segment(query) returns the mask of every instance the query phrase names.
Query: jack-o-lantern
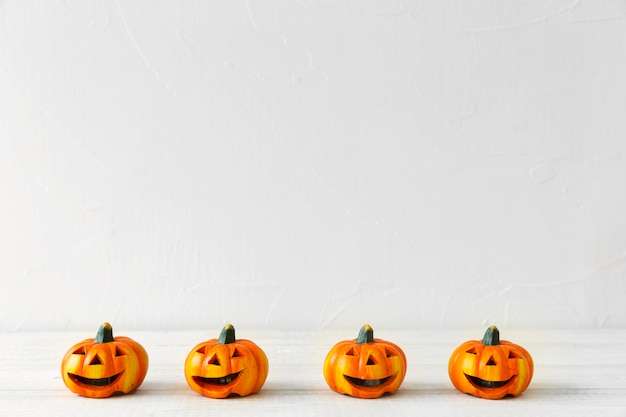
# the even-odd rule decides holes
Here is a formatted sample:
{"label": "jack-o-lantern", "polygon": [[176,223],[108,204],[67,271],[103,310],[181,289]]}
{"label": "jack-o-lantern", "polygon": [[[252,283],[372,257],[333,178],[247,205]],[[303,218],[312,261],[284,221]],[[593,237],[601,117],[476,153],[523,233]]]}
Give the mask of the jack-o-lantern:
{"label": "jack-o-lantern", "polygon": [[114,394],[128,393],[139,387],[145,378],[148,368],[148,355],[144,348],[137,342],[127,337],[121,336],[113,337],[112,328],[109,323],[104,323],[99,329],[95,338],[86,339],[72,346],[67,352],[62,361],[61,370],[64,384],[73,392],[82,396],[94,398],[102,398],[109,397]]}
{"label": "jack-o-lantern", "polygon": [[235,328],[229,324],[222,329],[219,339],[213,339],[200,343],[193,348],[188,355],[185,362],[185,375],[187,382],[191,389],[205,396],[213,398],[226,398],[233,395],[242,397],[259,392],[267,377],[269,369],[268,359],[263,350],[250,340],[235,338]]}
{"label": "jack-o-lantern", "polygon": [[385,394],[394,394],[400,386],[406,374],[406,356],[400,347],[393,343],[383,340],[374,338],[372,326],[366,324],[361,329],[356,339],[342,341],[333,346],[325,358],[323,370],[326,382],[333,391],[359,398],[377,398]]}
{"label": "jack-o-lantern", "polygon": [[508,395],[517,396],[524,392],[530,383],[533,375],[533,361],[531,355],[521,346],[499,338],[499,331],[494,325],[487,329],[482,340],[473,340],[465,342],[455,349],[449,360],[448,370],[451,381],[458,390],[481,398],[492,399],[500,399]]}

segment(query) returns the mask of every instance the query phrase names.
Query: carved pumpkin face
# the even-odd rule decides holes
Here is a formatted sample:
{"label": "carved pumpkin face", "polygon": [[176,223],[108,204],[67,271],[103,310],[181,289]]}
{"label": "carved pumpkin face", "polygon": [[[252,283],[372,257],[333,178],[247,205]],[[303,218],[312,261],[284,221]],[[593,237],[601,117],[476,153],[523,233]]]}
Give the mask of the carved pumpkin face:
{"label": "carved pumpkin face", "polygon": [[185,375],[187,382],[191,389],[205,396],[213,398],[226,398],[232,395],[245,396],[258,392],[263,385],[267,377],[269,368],[267,357],[261,348],[251,341],[243,339],[235,339],[235,330],[232,325],[228,325],[223,328],[219,338],[203,342],[195,346],[188,355],[185,362]]}
{"label": "carved pumpkin face", "polygon": [[395,393],[400,386],[406,374],[406,356],[400,347],[390,342],[379,339],[374,339],[372,327],[366,324],[361,329],[357,339],[342,341],[336,344],[327,354],[324,364],[324,376],[327,383],[332,390],[339,393],[361,398],[377,398],[386,393],[391,394]]}
{"label": "carved pumpkin face", "polygon": [[120,336],[113,338],[111,325],[105,322],[99,329],[95,338],[82,341],[69,349],[62,361],[61,370],[64,383],[71,391],[82,396],[96,398],[102,398],[109,397],[114,394],[131,392],[140,386],[144,379],[148,368],[148,357],[146,352],[140,344],[127,337]]}
{"label": "carved pumpkin face", "polygon": [[491,326],[486,332],[482,341],[477,340],[467,341],[455,349],[449,361],[448,372],[453,385],[460,391],[482,398],[493,399],[500,399],[508,395],[519,396],[529,385],[533,375],[533,361],[531,356],[523,347],[507,341],[499,339],[499,331],[495,326]]}

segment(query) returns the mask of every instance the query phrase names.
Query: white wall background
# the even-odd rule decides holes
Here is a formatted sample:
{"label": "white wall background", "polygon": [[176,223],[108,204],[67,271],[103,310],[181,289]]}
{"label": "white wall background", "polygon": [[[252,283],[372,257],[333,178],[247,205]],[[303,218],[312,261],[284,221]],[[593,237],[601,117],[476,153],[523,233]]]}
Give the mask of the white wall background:
{"label": "white wall background", "polygon": [[226,321],[241,327],[284,329],[356,328],[365,322],[388,328],[484,326],[491,323],[512,327],[613,327],[626,325],[626,65],[626,4],[625,0],[432,1],[168,1],[0,0],[0,330],[95,329],[103,320],[125,329],[214,329]]}

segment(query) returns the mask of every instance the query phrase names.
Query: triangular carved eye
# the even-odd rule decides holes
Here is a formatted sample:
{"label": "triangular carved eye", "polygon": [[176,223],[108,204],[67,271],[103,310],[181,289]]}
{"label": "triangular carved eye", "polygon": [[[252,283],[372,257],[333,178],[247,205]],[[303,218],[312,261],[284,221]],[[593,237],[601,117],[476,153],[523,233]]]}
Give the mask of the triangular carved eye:
{"label": "triangular carved eye", "polygon": [[74,354],[81,355],[85,355],[86,353],[85,348],[86,347],[82,346],[77,349],[77,350],[72,353]]}
{"label": "triangular carved eye", "polygon": [[521,358],[517,353],[513,351],[509,351],[508,358],[511,359],[517,359]]}
{"label": "triangular carved eye", "polygon": [[233,358],[238,357],[245,356],[243,355],[242,355],[239,349],[235,348],[232,355]]}
{"label": "triangular carved eye", "polygon": [[470,349],[465,352],[468,353],[475,355],[477,354],[477,351],[475,347],[474,347],[470,348]]}
{"label": "triangular carved eye", "polygon": [[118,346],[116,346],[115,357],[124,356],[128,354]]}
{"label": "triangular carved eye", "polygon": [[89,364],[90,365],[101,365],[102,363],[101,359],[100,359],[99,355],[96,354],[93,358]]}
{"label": "triangular carved eye", "polygon": [[351,348],[350,350],[346,352],[346,355],[349,356],[358,356],[358,355],[354,348]]}
{"label": "triangular carved eye", "polygon": [[221,365],[219,360],[217,356],[218,355],[213,355],[209,361],[207,363],[210,365],[214,365],[219,366]]}
{"label": "triangular carved eye", "polygon": [[206,354],[206,346],[204,346],[200,347],[200,348],[196,350],[196,352],[202,354],[202,355]]}
{"label": "triangular carved eye", "polygon": [[497,366],[497,364],[492,355],[486,363],[487,366]]}
{"label": "triangular carved eye", "polygon": [[386,348],[385,349],[386,357],[388,358],[396,356],[396,353]]}

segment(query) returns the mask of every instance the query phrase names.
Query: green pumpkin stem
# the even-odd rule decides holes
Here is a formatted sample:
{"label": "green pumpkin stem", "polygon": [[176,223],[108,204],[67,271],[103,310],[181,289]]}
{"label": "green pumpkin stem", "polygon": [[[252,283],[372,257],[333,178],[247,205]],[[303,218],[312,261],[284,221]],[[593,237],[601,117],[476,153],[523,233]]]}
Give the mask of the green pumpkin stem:
{"label": "green pumpkin stem", "polygon": [[500,338],[499,331],[496,326],[492,325],[486,331],[484,336],[482,340],[483,345],[489,346],[493,346],[500,345]]}
{"label": "green pumpkin stem", "polygon": [[361,344],[374,342],[373,329],[369,324],[364,324],[366,325],[363,325],[359,332],[356,342],[356,344]]}
{"label": "green pumpkin stem", "polygon": [[113,334],[112,331],[112,327],[107,321],[100,326],[94,339],[94,343],[102,343],[113,342],[114,340]]}
{"label": "green pumpkin stem", "polygon": [[236,341],[235,334],[235,328],[230,324],[226,324],[223,328],[218,339],[218,344],[228,344],[233,343]]}

